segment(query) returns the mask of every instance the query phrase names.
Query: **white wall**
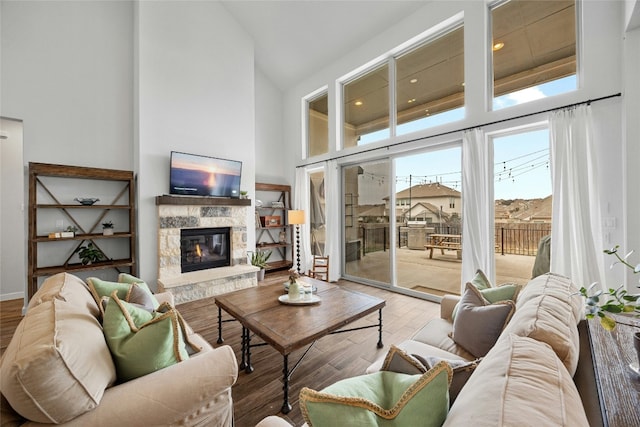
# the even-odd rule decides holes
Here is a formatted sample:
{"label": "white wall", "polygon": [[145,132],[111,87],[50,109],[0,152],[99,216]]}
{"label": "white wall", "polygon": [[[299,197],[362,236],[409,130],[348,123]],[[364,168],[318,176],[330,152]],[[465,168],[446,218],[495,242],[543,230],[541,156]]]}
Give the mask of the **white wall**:
{"label": "white wall", "polygon": [[[293,167],[291,149],[285,145],[283,137],[283,94],[277,86],[256,66],[255,75],[255,99],[256,103],[255,116],[256,123],[255,128],[256,182],[290,185],[293,185]],[[251,198],[256,197],[252,189],[250,193]]]}
{"label": "white wall", "polygon": [[128,2],[96,1],[87,2],[2,2],[2,91],[1,116],[23,119],[24,123],[24,151],[25,163],[29,161],[108,168],[129,169],[133,166],[131,157],[133,136],[133,85],[132,4]]}
{"label": "white wall", "polygon": [[[155,196],[168,193],[168,171],[169,153],[173,149],[243,161],[242,188],[253,189],[255,180],[255,93],[253,42],[218,2],[49,1],[13,2],[4,1],[0,4],[2,51],[0,115],[24,119],[24,162],[39,162],[134,170],[138,180],[138,207],[139,275],[153,284],[157,275],[157,249]],[[25,291],[27,266],[23,261],[16,269],[22,287],[6,291],[3,284],[1,294]],[[248,229],[248,245],[255,243],[254,229]],[[21,242],[26,240],[26,229],[19,232]],[[2,253],[3,266],[10,260]],[[11,178],[20,181],[27,177],[21,175]],[[253,221],[253,212],[248,212],[248,220]]]}
{"label": "white wall", "polygon": [[[636,249],[629,261],[634,265],[640,263],[640,152],[640,81],[638,77],[640,73],[640,26],[625,34],[624,49],[625,62],[623,71],[624,91],[625,95],[623,103],[624,107],[624,125],[623,131],[626,141],[623,151],[623,168],[624,172],[623,179],[620,183],[624,192],[624,224],[623,228],[625,240],[623,244],[626,252]],[[636,292],[640,282],[639,274],[634,275],[627,269],[627,288]],[[636,9],[640,9],[640,4],[636,5]],[[640,15],[640,11],[636,15]]]}
{"label": "white wall", "polygon": [[[20,199],[27,201],[26,170],[28,162],[38,162],[122,169],[132,169],[133,117],[133,85],[132,4],[128,2],[96,1],[88,2],[4,2],[0,3],[2,62],[0,76],[1,95],[0,115],[24,120],[24,164],[12,165],[12,177],[7,177],[8,170],[3,165],[2,180],[15,183],[20,190]],[[26,291],[26,219],[9,234],[3,233],[2,240],[9,239],[16,241],[16,253],[2,252],[2,281],[0,289],[0,299],[19,298]],[[9,215],[14,206],[8,206],[2,203],[2,216]]]}
{"label": "white wall", "polygon": [[[140,2],[137,7],[137,95],[138,115],[136,149],[138,158],[135,167],[138,174],[138,208],[139,276],[153,283],[157,275],[157,211],[154,197],[169,193],[169,154],[173,150],[243,161],[242,189],[253,189],[255,180],[255,159],[254,142],[255,128],[254,51],[253,42],[218,2]],[[248,227],[248,247],[255,243],[254,229]],[[247,219],[253,225],[253,212],[248,212]]]}
{"label": "white wall", "polygon": [[[472,1],[432,2],[396,25],[388,28],[370,41],[341,59],[327,66],[285,93],[284,104],[285,129],[284,134],[288,146],[296,152],[296,164],[305,164],[301,157],[301,127],[299,117],[300,99],[321,87],[329,85],[329,105],[337,104],[334,90],[338,79],[390,52],[400,45],[442,22],[463,12],[465,27],[465,93],[468,106],[466,120],[430,129],[411,135],[407,138],[427,137],[445,131],[459,129],[588,100],[617,93],[623,90],[622,75],[623,61],[637,63],[638,51],[631,52],[632,47],[637,47],[637,42],[629,42],[623,59],[623,2],[593,1],[581,2],[583,17],[583,34],[580,55],[582,74],[579,89],[573,92],[493,112],[481,108],[486,91],[487,57],[484,52],[486,36],[484,20],[487,14],[484,2]],[[622,130],[623,116],[640,117],[637,102],[626,101],[624,108],[620,106],[622,100],[606,101],[614,107],[607,112],[606,124],[602,129],[612,129],[606,139],[608,147],[602,147],[603,173],[599,174],[600,188],[605,189],[618,185],[626,180],[622,169],[625,134]],[[637,224],[631,228],[631,221],[622,219],[639,216],[637,202],[627,203],[627,210],[622,210],[626,195],[621,191],[603,191],[601,201],[610,208],[607,215],[616,219],[617,228],[608,230],[610,240],[623,238],[631,233],[640,234]],[[336,113],[330,116],[330,144],[334,155],[337,136]],[[637,78],[632,81],[630,70],[626,76],[628,84],[637,84]],[[361,161],[363,156],[342,159],[343,163],[357,159]],[[627,130],[627,139],[631,133],[637,139],[637,130]],[[631,70],[638,72],[636,64]],[[611,280],[618,280],[615,273]],[[374,143],[365,148],[372,148]]]}

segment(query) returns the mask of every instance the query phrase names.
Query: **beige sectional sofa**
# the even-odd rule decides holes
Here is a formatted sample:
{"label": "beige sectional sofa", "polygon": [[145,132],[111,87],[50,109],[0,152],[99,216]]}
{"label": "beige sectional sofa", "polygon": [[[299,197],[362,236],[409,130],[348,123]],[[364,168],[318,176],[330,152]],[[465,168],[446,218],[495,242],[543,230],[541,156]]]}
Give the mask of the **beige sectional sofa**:
{"label": "beige sectional sofa", "polygon": [[[62,273],[47,279],[29,302],[27,313],[19,325],[1,360],[0,388],[2,403],[1,426],[62,424],[72,426],[202,425],[231,426],[233,422],[233,410],[231,388],[237,378],[237,363],[231,347],[225,346],[214,349],[200,336],[186,326],[187,339],[201,349],[183,361],[129,381],[117,383],[115,366],[100,323],[101,313],[98,305],[84,282],[76,276]],[[155,294],[157,302],[172,302],[171,294]]]}
{"label": "beige sectional sofa", "polygon": [[[444,425],[486,427],[521,425],[552,426],[585,426],[601,424],[590,356],[579,353],[588,347],[580,336],[578,326],[583,316],[583,300],[574,294],[579,290],[568,278],[553,274],[545,274],[530,281],[517,296],[514,313],[500,334],[495,344],[481,360],[452,405]],[[411,338],[396,346],[408,353],[426,358],[432,356],[450,360],[473,360],[477,358],[451,339],[455,324],[451,317],[461,297],[445,295],[441,304],[441,317],[430,321]],[[260,427],[285,426],[283,420],[271,416],[261,422]],[[383,359],[369,366],[368,373],[380,370]],[[575,382],[580,383],[587,388],[581,397]]]}
{"label": "beige sectional sofa", "polygon": [[[445,426],[471,425],[478,426],[490,426],[526,424],[534,425],[585,426],[589,425],[581,397],[572,378],[576,372],[580,353],[580,342],[578,325],[582,318],[583,302],[575,293],[579,290],[568,278],[550,273],[531,280],[518,295],[515,305],[515,312],[500,335],[495,345],[482,359],[451,407]],[[444,359],[458,359],[471,360],[475,358],[452,339],[454,324],[451,316],[460,297],[446,296],[441,303],[441,317],[431,321],[410,339],[397,346],[406,352],[423,356],[438,356]],[[381,361],[369,367],[368,372],[379,369]]]}

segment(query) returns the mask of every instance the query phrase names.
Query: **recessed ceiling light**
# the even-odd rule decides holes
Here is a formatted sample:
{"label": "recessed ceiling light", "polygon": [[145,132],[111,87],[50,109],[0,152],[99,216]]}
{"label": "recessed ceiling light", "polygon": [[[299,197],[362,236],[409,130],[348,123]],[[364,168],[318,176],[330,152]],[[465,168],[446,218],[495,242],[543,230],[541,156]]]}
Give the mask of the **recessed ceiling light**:
{"label": "recessed ceiling light", "polygon": [[428,113],[429,111],[429,109],[425,109],[425,112]]}
{"label": "recessed ceiling light", "polygon": [[410,80],[410,84],[411,82],[412,84],[417,82],[419,80],[416,78],[414,78]]}
{"label": "recessed ceiling light", "polygon": [[416,101],[416,99],[414,98],[412,99],[410,99],[406,102],[411,103],[412,103]]}
{"label": "recessed ceiling light", "polygon": [[493,51],[497,51],[503,48],[504,47],[504,43],[502,42],[496,42],[492,47]]}
{"label": "recessed ceiling light", "polygon": [[363,102],[359,100],[357,102],[356,100],[354,104],[357,106],[362,106],[363,104]]}

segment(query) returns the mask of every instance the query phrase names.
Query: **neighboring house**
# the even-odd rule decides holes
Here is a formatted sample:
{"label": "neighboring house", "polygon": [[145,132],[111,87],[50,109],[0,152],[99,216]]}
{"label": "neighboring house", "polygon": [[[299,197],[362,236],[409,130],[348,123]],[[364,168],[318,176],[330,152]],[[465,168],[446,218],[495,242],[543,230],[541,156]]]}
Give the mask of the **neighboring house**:
{"label": "neighboring house", "polygon": [[[435,223],[444,223],[451,217],[461,217],[461,192],[439,183],[416,185],[401,191],[396,194],[396,216],[400,222],[404,218],[414,220],[422,220]],[[385,197],[386,206],[389,206],[389,197]]]}
{"label": "neighboring house", "polygon": [[422,221],[428,224],[445,224],[449,222],[452,216],[458,215],[455,213],[449,214],[440,209],[439,207],[427,202],[420,202],[412,206],[410,210],[408,210],[401,208],[396,208],[397,222],[406,222],[410,220],[415,221]]}

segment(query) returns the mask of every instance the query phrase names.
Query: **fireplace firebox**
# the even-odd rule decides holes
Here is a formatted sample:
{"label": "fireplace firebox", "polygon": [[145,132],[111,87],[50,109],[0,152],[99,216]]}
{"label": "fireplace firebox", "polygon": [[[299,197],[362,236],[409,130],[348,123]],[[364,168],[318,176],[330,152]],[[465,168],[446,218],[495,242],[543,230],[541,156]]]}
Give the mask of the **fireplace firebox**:
{"label": "fireplace firebox", "polygon": [[216,228],[181,229],[181,269],[182,273],[227,266],[230,265],[230,227],[219,227]]}

